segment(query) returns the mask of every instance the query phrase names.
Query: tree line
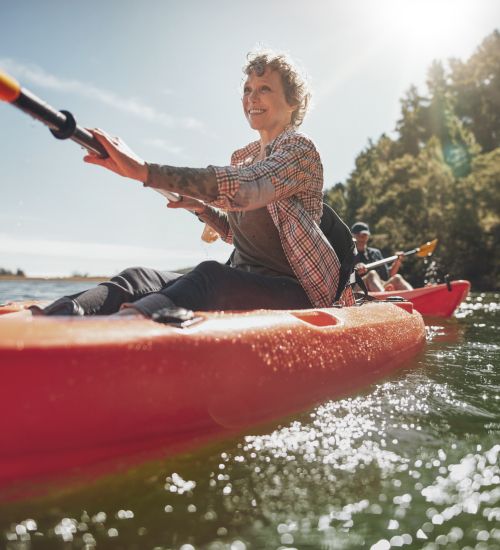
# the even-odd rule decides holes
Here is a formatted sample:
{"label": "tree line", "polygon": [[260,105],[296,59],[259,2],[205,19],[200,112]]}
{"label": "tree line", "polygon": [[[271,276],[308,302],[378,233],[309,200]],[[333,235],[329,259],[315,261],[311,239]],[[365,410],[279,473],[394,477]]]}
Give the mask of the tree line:
{"label": "tree line", "polygon": [[[355,159],[355,167],[345,182],[339,182],[325,192],[325,199],[349,225],[358,220],[369,223],[373,234],[370,244],[379,248],[388,256],[399,250],[407,250],[438,237],[439,243],[433,258],[442,272],[449,273],[453,277],[471,280],[474,289],[500,289],[500,33],[496,30],[487,36],[468,60],[451,59],[446,62],[434,61],[428,71],[425,93],[420,93],[416,86],[412,85],[401,100],[401,114],[392,137],[384,134],[376,141],[369,140],[368,145]],[[405,262],[402,273],[415,285],[420,287],[429,276],[429,263],[413,258]]]}
{"label": "tree line", "polygon": [[26,276],[24,272],[24,271],[19,268],[15,271],[0,267],[0,276],[9,276],[24,277]]}

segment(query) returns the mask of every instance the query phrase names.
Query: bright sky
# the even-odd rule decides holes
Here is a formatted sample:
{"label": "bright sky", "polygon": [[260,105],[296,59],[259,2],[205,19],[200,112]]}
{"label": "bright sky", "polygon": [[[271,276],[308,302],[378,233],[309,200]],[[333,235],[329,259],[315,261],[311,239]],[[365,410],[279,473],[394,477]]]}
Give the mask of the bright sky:
{"label": "bright sky", "polygon": [[[345,179],[353,168],[355,157],[369,141],[393,130],[399,115],[399,101],[411,84],[424,88],[426,72],[433,59],[468,58],[487,34],[500,27],[500,1],[494,0],[254,0],[250,3],[236,0],[88,0],[81,2],[62,0],[0,0],[0,68],[18,79],[23,86],[57,108],[70,110],[82,126],[101,127],[122,138],[147,161],[194,167],[228,164],[231,151],[259,137],[247,127],[240,105],[241,70],[247,52],[261,45],[288,52],[308,73],[314,96],[314,107],[301,128],[317,145],[325,165],[325,188]],[[136,183],[82,162],[83,151],[74,143],[55,140],[44,126],[4,102],[0,106],[0,161],[2,169],[0,223],[0,267],[25,270],[28,275],[67,275],[74,272],[111,275],[128,266],[139,265],[175,270],[208,259],[226,260],[231,249],[219,241],[211,246],[199,240],[203,226],[188,212],[166,210],[164,197]]]}

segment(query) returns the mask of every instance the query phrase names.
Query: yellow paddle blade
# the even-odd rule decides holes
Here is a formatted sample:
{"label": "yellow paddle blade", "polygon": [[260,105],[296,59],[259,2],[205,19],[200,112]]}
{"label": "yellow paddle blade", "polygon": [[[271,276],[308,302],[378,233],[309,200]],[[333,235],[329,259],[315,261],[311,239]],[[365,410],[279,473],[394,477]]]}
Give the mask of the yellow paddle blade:
{"label": "yellow paddle blade", "polygon": [[437,245],[438,239],[435,239],[431,241],[426,243],[425,244],[420,246],[417,253],[417,256],[422,257],[431,256],[434,251]]}
{"label": "yellow paddle blade", "polygon": [[14,79],[5,73],[0,71],[0,101],[12,102],[16,100],[19,96],[21,92],[21,88],[19,83]]}

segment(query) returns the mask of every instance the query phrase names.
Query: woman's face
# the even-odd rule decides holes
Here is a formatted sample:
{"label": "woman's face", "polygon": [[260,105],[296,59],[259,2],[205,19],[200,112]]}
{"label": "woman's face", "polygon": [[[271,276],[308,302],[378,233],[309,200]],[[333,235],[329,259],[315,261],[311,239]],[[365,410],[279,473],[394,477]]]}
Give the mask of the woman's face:
{"label": "woman's face", "polygon": [[245,115],[252,129],[259,131],[262,137],[273,139],[279,135],[291,122],[291,116],[296,107],[291,106],[287,103],[280,74],[266,67],[264,72],[260,77],[253,71],[248,77],[244,85],[242,102]]}

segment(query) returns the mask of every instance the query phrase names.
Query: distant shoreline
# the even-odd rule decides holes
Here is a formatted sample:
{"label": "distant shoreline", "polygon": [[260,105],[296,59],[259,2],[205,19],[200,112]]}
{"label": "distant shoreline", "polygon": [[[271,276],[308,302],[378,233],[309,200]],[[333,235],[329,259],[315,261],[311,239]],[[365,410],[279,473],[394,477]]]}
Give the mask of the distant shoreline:
{"label": "distant shoreline", "polygon": [[105,276],[67,276],[55,277],[51,276],[45,277],[18,276],[14,275],[0,275],[0,281],[18,282],[45,281],[68,282],[101,282],[109,279],[111,277]]}
{"label": "distant shoreline", "polygon": [[[49,276],[45,277],[41,276],[33,277],[35,276],[21,276],[13,274],[0,274],[0,281],[17,282],[28,281],[26,282],[35,281],[44,281],[67,282],[95,282],[97,283],[109,280],[114,275],[103,275],[87,276],[83,275],[65,276]],[[190,272],[194,267],[188,267],[175,270],[176,273],[184,274]]]}

